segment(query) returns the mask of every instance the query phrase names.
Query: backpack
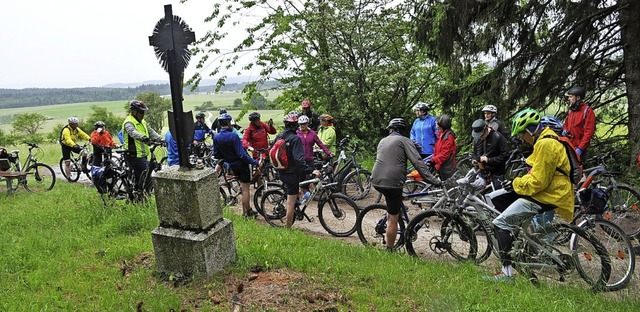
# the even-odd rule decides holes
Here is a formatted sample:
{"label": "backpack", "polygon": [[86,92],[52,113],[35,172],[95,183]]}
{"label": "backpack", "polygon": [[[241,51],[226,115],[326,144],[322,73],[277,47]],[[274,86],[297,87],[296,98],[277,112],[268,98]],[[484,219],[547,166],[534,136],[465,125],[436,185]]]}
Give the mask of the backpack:
{"label": "backpack", "polygon": [[58,142],[59,144],[64,146],[64,144],[62,140],[62,135],[63,131],[67,128],[69,128],[68,124],[67,126],[66,124],[61,130],[59,134]]}
{"label": "backpack", "polygon": [[279,170],[284,170],[288,168],[288,163],[287,148],[290,144],[283,137],[279,137],[269,150],[268,155],[270,160],[273,165],[274,169]]}
{"label": "backpack", "polygon": [[568,176],[572,184],[578,184],[581,180],[583,176],[583,168],[580,159],[580,155],[578,155],[573,146],[570,142],[569,138],[561,136],[555,137],[551,135],[548,135],[543,138],[553,138],[557,140],[562,143],[564,147],[570,163],[570,172],[563,172],[560,168],[556,168],[556,170],[563,174]]}

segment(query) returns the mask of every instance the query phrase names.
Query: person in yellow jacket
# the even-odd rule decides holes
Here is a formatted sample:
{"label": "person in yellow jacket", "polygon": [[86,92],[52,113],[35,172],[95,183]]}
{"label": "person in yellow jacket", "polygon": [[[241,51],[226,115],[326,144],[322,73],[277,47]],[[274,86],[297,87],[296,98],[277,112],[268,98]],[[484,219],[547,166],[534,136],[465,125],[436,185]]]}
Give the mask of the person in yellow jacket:
{"label": "person in yellow jacket", "polygon": [[327,114],[323,114],[319,116],[320,120],[320,126],[317,134],[319,138],[331,152],[332,154],[336,155],[336,133],[335,129],[333,125],[333,117]]}
{"label": "person in yellow jacket", "polygon": [[[78,138],[88,141],[90,140],[90,136],[83,131],[78,127],[79,123],[79,119],[76,117],[68,117],[68,125],[62,128],[60,135],[60,142],[62,149],[62,158],[64,161],[64,168],[60,168],[65,172],[68,182],[71,172],[71,152],[79,153],[83,150],[77,143]],[[88,173],[87,160],[83,158],[83,171]]]}
{"label": "person in yellow jacket", "polygon": [[129,103],[130,109],[130,113],[125,119],[123,123],[123,134],[124,141],[123,145],[124,149],[128,151],[126,155],[126,161],[133,170],[136,181],[136,189],[139,191],[149,191],[151,187],[151,182],[150,175],[146,174],[142,179],[143,174],[149,167],[147,156],[148,157],[150,153],[150,149],[147,144],[153,140],[160,140],[163,138],[157,132],[148,126],[145,120],[143,120],[145,113],[148,109],[147,105],[143,101],[133,100]]}
{"label": "person in yellow jacket", "polygon": [[485,279],[512,281],[513,270],[509,253],[512,247],[514,231],[524,222],[532,218],[537,214],[551,210],[555,210],[557,214],[570,221],[573,217],[574,199],[574,190],[569,177],[562,172],[570,172],[570,161],[567,155],[563,144],[557,140],[558,135],[548,126],[541,122],[543,115],[532,109],[525,109],[517,114],[513,119],[511,137],[518,137],[529,144],[533,145],[533,152],[526,160],[527,165],[531,167],[530,171],[525,175],[502,184],[506,190],[512,189],[517,195],[517,199],[512,203],[498,216],[492,222],[495,228],[500,251],[502,266],[501,274],[494,276],[486,276]]}

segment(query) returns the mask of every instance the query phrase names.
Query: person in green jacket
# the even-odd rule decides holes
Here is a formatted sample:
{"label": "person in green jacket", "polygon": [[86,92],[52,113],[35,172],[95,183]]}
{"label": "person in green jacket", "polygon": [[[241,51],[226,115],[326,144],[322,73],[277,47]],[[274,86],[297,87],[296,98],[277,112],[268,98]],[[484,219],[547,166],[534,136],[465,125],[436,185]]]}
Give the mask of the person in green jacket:
{"label": "person in green jacket", "polygon": [[154,140],[162,140],[161,135],[147,125],[147,121],[143,120],[145,113],[148,109],[147,105],[143,101],[133,100],[130,103],[130,113],[125,119],[123,123],[124,149],[128,151],[126,155],[126,161],[133,170],[136,181],[136,189],[139,191],[150,191],[151,187],[151,181],[150,174],[145,175],[145,178],[141,178],[149,166],[147,157],[150,155],[150,149],[147,144]]}
{"label": "person in green jacket", "polygon": [[323,114],[319,117],[320,121],[320,125],[318,133],[317,133],[319,138],[331,152],[332,154],[336,155],[336,134],[335,129],[333,125],[333,117],[328,114]]}

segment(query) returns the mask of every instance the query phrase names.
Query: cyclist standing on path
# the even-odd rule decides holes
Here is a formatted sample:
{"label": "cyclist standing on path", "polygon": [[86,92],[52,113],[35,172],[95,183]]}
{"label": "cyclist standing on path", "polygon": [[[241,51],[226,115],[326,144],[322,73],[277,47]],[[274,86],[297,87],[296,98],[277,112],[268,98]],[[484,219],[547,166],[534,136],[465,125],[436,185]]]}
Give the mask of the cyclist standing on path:
{"label": "cyclist standing on path", "polygon": [[90,139],[93,146],[93,161],[92,166],[101,167],[103,163],[103,154],[106,148],[110,152],[110,148],[117,146],[114,141],[110,132],[106,128],[106,124],[101,121],[97,121],[94,125],[94,130],[91,134]]}
{"label": "cyclist standing on path", "polygon": [[317,134],[320,139],[335,156],[336,153],[336,134],[335,129],[333,125],[333,117],[327,114],[323,114],[319,116],[320,120],[320,127]]}
{"label": "cyclist standing on path", "polygon": [[435,146],[433,154],[429,161],[434,167],[440,176],[440,179],[444,181],[452,177],[456,170],[456,160],[455,158],[457,149],[456,144],[456,137],[451,128],[452,123],[450,115],[441,115],[436,122],[438,130],[439,136]]}
{"label": "cyclist standing on path", "polygon": [[[71,173],[71,152],[79,153],[83,150],[76,142],[79,138],[88,141],[92,138],[78,127],[79,119],[75,117],[68,117],[68,124],[62,128],[60,135],[60,142],[62,150],[62,158],[64,161],[64,167],[60,170],[64,170],[68,181]],[[82,169],[85,173],[89,171],[86,163],[86,159],[83,159]]]}
{"label": "cyclist standing on path", "polygon": [[286,144],[286,149],[288,164],[287,168],[279,172],[279,176],[284,185],[285,190],[287,194],[286,210],[286,228],[291,228],[293,221],[295,210],[295,206],[298,199],[300,181],[306,179],[307,175],[312,174],[319,176],[319,171],[314,170],[313,166],[308,166],[304,158],[304,153],[301,139],[297,136],[296,131],[298,127],[298,116],[293,113],[289,113],[284,118],[285,130],[274,139],[277,141],[281,138],[285,140]]}
{"label": "cyclist standing on path", "polygon": [[[224,163],[228,164],[231,170],[241,183],[242,204],[243,214],[244,218],[253,218],[258,214],[250,208],[250,193],[251,169],[250,165],[261,165],[258,161],[250,157],[243,146],[241,140],[232,130],[231,122],[232,118],[229,114],[223,113],[218,117],[218,121],[221,128],[219,133],[214,136],[214,145],[213,143],[214,157],[223,161]],[[223,164],[219,162],[215,167],[216,172],[220,172]]]}
{"label": "cyclist standing on path", "polygon": [[314,111],[311,108],[312,104],[309,100],[305,100],[301,103],[302,113],[299,115],[301,116],[303,115],[309,118],[310,122],[309,123],[309,128],[314,131],[317,132],[320,124],[319,117],[318,113]]}
{"label": "cyclist standing on path", "polygon": [[149,109],[143,101],[137,100],[133,100],[129,102],[130,113],[125,119],[123,123],[124,148],[127,152],[125,159],[129,165],[133,170],[136,181],[136,190],[148,192],[151,188],[151,177],[147,174],[143,182],[141,178],[144,172],[149,169],[148,157],[150,153],[150,149],[147,144],[152,140],[160,140],[161,136],[156,131],[149,127],[144,119],[145,112]]}
{"label": "cyclist standing on path", "polygon": [[328,157],[332,157],[334,155],[330,151],[319,138],[316,133],[316,132],[309,128],[309,117],[303,115],[298,118],[298,122],[299,128],[296,133],[301,140],[304,153],[304,159],[308,166],[314,167],[314,161],[315,159],[313,150],[313,146],[316,144],[323,150]]}
{"label": "cyclist standing on path", "polygon": [[497,119],[496,114],[497,116],[497,107],[493,105],[485,105],[482,110],[484,117],[485,122],[495,131],[503,135],[508,141],[511,137],[509,128],[503,125],[501,121]]}
{"label": "cyclist standing on path", "polygon": [[584,154],[588,148],[591,140],[595,132],[595,128],[596,116],[592,108],[584,102],[586,92],[583,87],[575,86],[567,91],[568,100],[570,105],[568,114],[564,123],[564,130],[562,134],[570,139],[570,143],[576,148],[576,152],[583,161],[587,158]]}
{"label": "cyclist standing on path", "polygon": [[371,175],[371,183],[377,191],[384,195],[387,207],[388,219],[386,233],[386,247],[389,251],[394,246],[397,234],[398,220],[402,205],[402,190],[407,174],[407,159],[411,162],[424,180],[435,185],[440,185],[440,182],[430,174],[426,165],[421,158],[413,141],[402,134],[406,132],[408,126],[407,122],[402,118],[393,118],[388,124],[387,129],[389,132],[388,136],[382,139],[377,145],[376,158]]}
{"label": "cyclist standing on path", "polygon": [[200,148],[202,143],[203,145],[207,134],[214,132],[206,125],[205,120],[205,116],[204,112],[199,112],[201,113],[196,114],[196,121],[194,125],[194,133],[192,145],[192,154],[193,154],[199,157],[203,157],[204,149]]}
{"label": "cyclist standing on path", "polygon": [[[251,112],[248,117],[250,123],[243,133],[242,145],[250,150],[254,159],[258,159],[260,156],[256,150],[265,150],[269,148],[269,139],[268,134],[276,134],[276,129],[273,125],[273,121],[271,118],[267,123],[261,122],[261,115],[257,112]],[[263,152],[263,156],[266,156],[266,152]]]}
{"label": "cyclist standing on path", "polygon": [[436,133],[437,131],[436,118],[428,113],[432,109],[428,103],[419,102],[414,106],[417,117],[414,121],[410,133],[410,139],[418,144],[423,148],[419,152],[421,157],[425,158],[434,153],[434,144],[436,143],[437,137]]}
{"label": "cyclist standing on path", "polygon": [[472,137],[474,138],[473,149],[473,157],[472,162],[474,166],[480,169],[480,177],[493,184],[494,189],[501,189],[501,181],[503,180],[506,169],[506,163],[510,153],[507,139],[494,129],[482,119],[477,119],[472,125]]}
{"label": "cyclist standing on path", "polygon": [[[574,205],[573,188],[569,177],[561,172],[570,172],[570,163],[563,144],[556,139],[558,135],[550,128],[544,126],[541,122],[541,114],[532,109],[525,109],[515,116],[512,125],[512,136],[517,137],[533,146],[533,152],[525,161],[531,167],[530,171],[525,175],[503,183],[505,189],[510,189],[519,197],[512,203],[498,216],[492,222],[495,228],[502,262],[502,271],[499,275],[483,277],[487,279],[502,281],[512,281],[513,270],[509,253],[513,243],[513,232],[524,222],[539,213],[555,209],[560,216],[568,220],[572,220]],[[504,207],[495,207],[499,210]]]}

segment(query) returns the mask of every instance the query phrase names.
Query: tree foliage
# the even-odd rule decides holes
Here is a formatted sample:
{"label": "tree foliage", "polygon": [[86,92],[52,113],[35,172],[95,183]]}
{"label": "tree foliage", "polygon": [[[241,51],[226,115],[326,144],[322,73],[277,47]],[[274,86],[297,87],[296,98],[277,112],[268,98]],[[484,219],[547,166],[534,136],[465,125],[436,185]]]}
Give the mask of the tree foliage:
{"label": "tree foliage", "polygon": [[[135,95],[135,99],[143,101],[149,108],[145,114],[144,118],[149,126],[154,130],[158,132],[162,131],[164,123],[167,118],[166,111],[172,110],[172,103],[170,99],[162,97],[159,93],[153,92],[148,92]],[[126,111],[129,112],[129,106],[128,101],[125,107]]]}
{"label": "tree foliage", "polygon": [[[433,97],[428,89],[439,83],[441,73],[412,43],[412,24],[408,17],[412,7],[389,0],[315,0],[241,1],[227,0],[214,5],[214,11],[208,19],[216,25],[215,29],[208,32],[198,41],[194,53],[202,56],[197,67],[204,68],[214,62],[218,63],[209,76],[223,75],[218,84],[223,86],[228,70],[241,62],[241,56],[251,51],[258,55],[242,67],[247,71],[257,66],[261,75],[256,83],[245,88],[249,98],[262,81],[276,78],[288,89],[273,104],[286,111],[298,108],[301,101],[309,98],[315,111],[331,113],[339,122],[337,129],[339,135],[346,133],[373,143],[379,139],[379,129],[383,129],[390,118],[402,116],[411,117],[410,107],[419,100],[431,101]],[[247,35],[234,45],[231,51],[222,50],[222,46],[228,46],[227,29],[247,20],[249,15],[259,22],[246,28]],[[196,74],[192,79],[195,84],[203,76]],[[256,12],[266,12],[263,16],[255,17]]]}
{"label": "tree foliage", "polygon": [[12,129],[16,132],[24,136],[32,136],[37,134],[47,120],[46,116],[40,113],[25,113],[16,115],[14,120],[12,123]]}
{"label": "tree foliage", "polygon": [[[470,116],[466,122],[470,123],[475,113],[486,103],[499,106],[499,116],[506,120],[524,106],[543,109],[552,104],[560,104],[560,111],[566,111],[563,101],[564,92],[573,85],[581,85],[587,88],[587,101],[596,111],[599,126],[630,126],[628,140],[633,145],[640,139],[638,120],[640,94],[633,95],[627,91],[640,89],[638,58],[640,51],[638,44],[630,45],[640,33],[635,17],[640,8],[639,1],[588,0],[582,1],[561,0],[541,1],[537,0],[515,1],[486,0],[482,1],[453,0],[429,0],[416,2],[416,39],[423,45],[425,53],[448,69],[450,81],[438,90],[445,104],[455,108],[459,116]],[[609,130],[610,142],[621,141],[613,135],[626,131]],[[625,59],[636,58],[632,66],[625,66]],[[629,115],[637,120],[629,120]],[[628,79],[635,76],[635,81]]]}

